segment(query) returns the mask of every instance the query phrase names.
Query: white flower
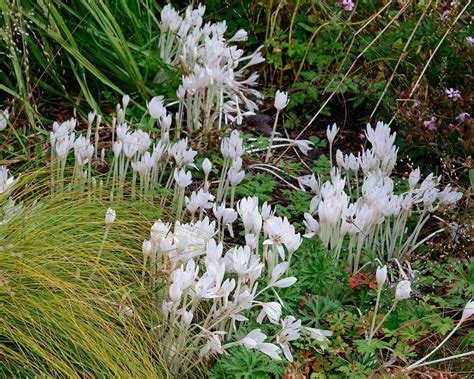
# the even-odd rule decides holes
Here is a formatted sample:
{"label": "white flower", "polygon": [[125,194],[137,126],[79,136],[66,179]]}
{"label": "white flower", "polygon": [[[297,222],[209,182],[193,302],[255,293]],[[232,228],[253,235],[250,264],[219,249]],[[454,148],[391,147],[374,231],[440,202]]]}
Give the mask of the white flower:
{"label": "white flower", "polygon": [[148,111],[151,117],[156,120],[166,116],[166,110],[163,104],[163,96],[155,96],[157,97],[153,97],[147,105]]}
{"label": "white flower", "polygon": [[258,323],[262,323],[263,319],[268,316],[269,321],[274,324],[278,324],[278,323],[280,319],[282,308],[281,304],[277,302],[268,302],[266,303],[260,303],[258,304],[262,306],[262,308],[256,320]]}
{"label": "white flower", "polygon": [[116,212],[112,208],[108,208],[106,212],[105,219],[105,225],[107,226],[111,226],[114,222],[116,218]]}
{"label": "white flower", "polygon": [[16,180],[12,177],[14,176],[9,176],[9,171],[6,166],[0,166],[0,193],[1,193],[5,192],[8,188],[14,184]]}
{"label": "white flower", "polygon": [[323,342],[320,346],[323,350],[327,348],[327,344],[324,342],[327,342],[327,337],[333,336],[333,332],[328,330],[319,329],[307,327],[303,327],[304,330],[309,333],[309,336],[315,340],[319,342]]}
{"label": "white flower", "polygon": [[309,151],[313,149],[313,142],[312,142],[308,140],[294,140],[293,142],[303,154],[307,156]]}
{"label": "white flower", "polygon": [[297,280],[295,277],[289,277],[281,279],[279,278],[288,270],[289,264],[288,262],[282,262],[278,264],[274,267],[274,268],[271,275],[271,279],[269,285],[274,287],[281,288],[285,288],[289,287],[294,284]]}
{"label": "white flower", "polygon": [[328,125],[326,133],[329,143],[332,144],[334,141],[335,137],[337,134],[339,130],[339,127],[338,129],[335,123],[331,127]]}
{"label": "white flower", "polygon": [[167,236],[170,231],[171,227],[169,223],[164,223],[160,220],[159,220],[155,222],[151,228],[150,234],[151,240],[152,240],[158,244]]}
{"label": "white flower", "polygon": [[237,42],[246,41],[248,37],[248,36],[247,32],[243,29],[239,29],[235,34],[228,42]]}
{"label": "white flower", "polygon": [[277,90],[275,96],[275,101],[274,105],[278,112],[279,112],[285,108],[288,104],[289,103],[288,94],[289,93]]}
{"label": "white flower", "polygon": [[381,290],[387,278],[387,266],[385,265],[382,267],[377,267],[376,272],[376,279],[379,291],[380,290]]}
{"label": "white flower", "polygon": [[144,240],[142,244],[142,250],[144,258],[146,261],[150,257],[153,251],[153,245],[152,241],[148,240]]}
{"label": "white flower", "polygon": [[188,186],[192,183],[192,175],[190,171],[187,171],[187,172],[183,169],[179,170],[178,172],[177,168],[174,172],[174,178],[179,188],[183,189]]}
{"label": "white flower", "polygon": [[290,224],[287,218],[271,216],[266,221],[264,225],[265,234],[268,238],[262,243],[265,245],[274,245],[282,259],[285,259],[285,252],[283,248],[284,244],[290,253],[292,253],[297,250],[302,241],[300,234],[295,232],[294,226]]}
{"label": "white flower", "polygon": [[470,318],[474,313],[474,300],[469,300],[466,304],[464,308],[460,322],[463,322]]}
{"label": "white flower", "polygon": [[292,316],[288,316],[283,320],[282,325],[283,329],[282,330],[277,338],[277,341],[280,345],[282,349],[285,356],[289,362],[293,362],[293,358],[290,349],[289,343],[294,340],[298,339],[301,327],[301,320],[297,320]]}
{"label": "white flower", "polygon": [[266,338],[266,334],[262,333],[260,329],[255,329],[250,332],[247,336],[243,338],[240,342],[249,349],[256,348],[258,344],[262,343]]}
{"label": "white flower", "polygon": [[266,335],[262,333],[260,329],[256,329],[252,331],[239,342],[249,349],[256,349],[269,356],[275,360],[279,360],[281,359],[279,355],[280,349],[275,345],[270,343],[266,343],[262,342],[266,339]]}
{"label": "white flower", "polygon": [[411,288],[411,282],[407,280],[402,280],[397,284],[395,297],[396,301],[398,301],[410,298]]}
{"label": "white flower", "polygon": [[305,225],[306,229],[306,234],[304,234],[304,237],[309,238],[313,237],[315,235],[319,232],[319,222],[316,220],[314,218],[310,213],[304,213],[305,222],[304,220],[303,223]]}
{"label": "white flower", "polygon": [[258,210],[258,199],[255,195],[255,197],[248,197],[240,200],[237,204],[237,210],[241,218],[244,225],[245,234],[250,234],[259,235],[261,230],[262,224],[262,217]]}
{"label": "white flower", "polygon": [[418,169],[412,171],[409,176],[409,187],[412,191],[414,189],[416,185],[419,181],[421,177],[421,174],[419,168],[416,168]]}
{"label": "white flower", "polygon": [[327,340],[327,337],[332,336],[334,332],[327,330],[319,329],[307,327],[304,327],[304,331],[305,329],[308,333],[309,332],[310,337],[320,342]]}
{"label": "white flower", "polygon": [[1,111],[0,109],[0,131],[2,131],[6,129],[8,120],[9,120],[10,115],[8,110]]}
{"label": "white flower", "polygon": [[212,164],[210,160],[207,158],[205,158],[202,163],[202,167],[204,172],[206,176],[207,177],[210,173],[212,168]]}
{"label": "white flower", "polygon": [[207,342],[204,346],[200,351],[200,356],[203,356],[214,353],[223,354],[224,350],[221,344],[221,338],[220,336],[225,333],[223,332],[213,332],[207,334]]}
{"label": "white flower", "polygon": [[130,99],[129,94],[128,96],[127,94],[123,96],[122,99],[123,108],[126,109],[129,103]]}

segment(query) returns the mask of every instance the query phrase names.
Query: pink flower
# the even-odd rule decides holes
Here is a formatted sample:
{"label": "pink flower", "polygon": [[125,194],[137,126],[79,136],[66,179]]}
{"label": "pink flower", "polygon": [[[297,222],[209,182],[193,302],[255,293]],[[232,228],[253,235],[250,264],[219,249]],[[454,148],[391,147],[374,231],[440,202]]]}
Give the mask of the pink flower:
{"label": "pink flower", "polygon": [[467,40],[468,44],[472,46],[474,43],[474,37],[469,36],[467,37],[466,38],[466,42]]}
{"label": "pink flower", "polygon": [[468,113],[464,112],[463,112],[458,115],[457,120],[462,121],[460,122],[465,122],[470,119],[470,115]]}
{"label": "pink flower", "polygon": [[341,0],[341,5],[344,9],[344,10],[348,11],[352,11],[354,9],[355,5],[352,0]]}
{"label": "pink flower", "polygon": [[437,118],[433,116],[430,120],[424,121],[424,125],[427,130],[432,131],[436,130],[437,129],[436,124]]}
{"label": "pink flower", "polygon": [[456,101],[460,99],[461,97],[461,95],[459,90],[452,88],[448,88],[450,89],[446,89],[446,93],[447,97],[453,101]]}

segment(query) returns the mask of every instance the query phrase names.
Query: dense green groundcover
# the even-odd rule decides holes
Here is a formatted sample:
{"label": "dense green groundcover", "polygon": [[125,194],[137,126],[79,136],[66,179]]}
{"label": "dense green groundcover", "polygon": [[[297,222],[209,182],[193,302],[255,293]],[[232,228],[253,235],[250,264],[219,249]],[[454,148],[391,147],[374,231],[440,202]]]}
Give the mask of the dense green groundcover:
{"label": "dense green groundcover", "polygon": [[[152,0],[56,1],[4,0],[0,6],[0,377],[91,377],[149,378],[158,377],[262,378],[397,377],[472,377],[474,336],[471,316],[474,293],[474,266],[471,247],[473,170],[472,161],[472,68],[473,46],[471,1],[232,0],[207,2],[203,23],[227,22],[223,39],[259,62],[240,72],[243,63],[229,70],[239,85],[237,92],[202,90],[202,104],[180,94],[183,78],[194,73],[190,63],[194,53],[200,58],[193,64],[206,66],[195,49],[167,61],[162,37],[174,35],[164,28],[161,13],[166,4]],[[343,190],[354,205],[373,170],[363,170],[360,152],[375,146],[364,125],[380,120],[390,125],[393,132],[378,140],[388,154],[396,148],[397,164],[382,175],[391,199],[409,197],[416,185],[421,197],[407,217],[405,235],[421,230],[408,253],[387,261],[382,250],[366,248],[360,265],[354,267],[352,238],[325,243],[321,188],[344,178]],[[153,258],[157,251],[168,252],[158,241],[167,240],[180,255],[203,242],[196,235],[216,219],[214,239],[223,244],[219,263],[226,266],[223,288],[236,278],[241,293],[254,285],[259,297],[235,318],[225,319],[225,300],[196,300],[178,277],[189,267],[174,256]],[[236,246],[249,248],[262,263],[263,274],[254,280],[236,274],[225,256]],[[241,199],[257,196],[255,210],[263,219],[262,234],[248,226]],[[276,261],[291,267],[283,275],[294,285],[266,288]],[[435,197],[448,185],[463,193],[462,200],[431,205],[428,193]],[[204,253],[190,259],[199,267],[192,281],[204,277],[213,251],[207,244]],[[50,136],[52,130],[84,138],[84,146],[69,146],[64,157],[60,151],[62,135]],[[373,236],[352,213],[339,221],[356,235]],[[288,344],[281,336],[293,316],[302,323],[299,337]],[[388,240],[399,218],[385,215],[384,225],[375,232]],[[215,197],[238,219],[227,224],[212,207]],[[269,218],[300,242],[294,254],[272,224]],[[127,136],[137,139],[129,147],[149,138],[144,150],[127,155],[124,147]],[[239,96],[243,120],[224,107],[223,92],[228,105]],[[109,225],[103,223],[107,208],[112,207],[118,217]],[[333,142],[325,126],[335,123],[340,127]],[[134,166],[156,158],[152,172]],[[401,295],[399,284],[409,280],[412,293]],[[288,93],[289,103],[275,109],[275,100]],[[257,116],[247,116],[248,102],[258,104]],[[173,0],[172,7],[183,12],[189,2]],[[215,326],[208,323],[221,308],[224,315]],[[171,51],[184,51],[177,41],[169,39]],[[421,171],[419,183],[412,187],[413,173]],[[257,328],[266,337],[264,344],[253,333]],[[226,156],[223,139],[235,150]],[[290,346],[293,362],[289,361],[283,346]],[[248,32],[246,40],[236,37],[242,28]],[[60,124],[74,116],[73,128]],[[348,167],[352,152],[358,169]],[[403,251],[404,236],[393,243]],[[5,165],[17,180],[11,185]],[[414,363],[432,353],[418,368]],[[222,334],[210,331],[222,324]],[[119,133],[122,122],[131,128]],[[192,201],[205,202],[194,210]],[[269,309],[257,323],[266,303]],[[277,349],[282,359],[271,358]],[[206,174],[207,158],[213,165]],[[382,279],[385,263],[389,274]],[[78,164],[81,148],[85,158]],[[272,311],[279,315],[273,323]]]}

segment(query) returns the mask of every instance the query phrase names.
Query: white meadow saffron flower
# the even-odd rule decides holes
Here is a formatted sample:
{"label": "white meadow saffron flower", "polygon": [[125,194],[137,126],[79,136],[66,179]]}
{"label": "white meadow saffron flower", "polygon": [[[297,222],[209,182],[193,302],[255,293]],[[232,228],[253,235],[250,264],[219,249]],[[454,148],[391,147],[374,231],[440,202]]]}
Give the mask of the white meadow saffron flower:
{"label": "white meadow saffron flower", "polygon": [[421,174],[419,168],[417,168],[410,173],[409,178],[409,187],[412,191],[414,189],[416,185],[419,181],[421,177]]}
{"label": "white meadow saffron flower", "polygon": [[8,120],[9,120],[10,114],[8,110],[7,109],[3,111],[1,109],[0,112],[0,131],[2,131],[6,129]]}
{"label": "white meadow saffron flower", "polygon": [[289,287],[294,284],[297,280],[295,277],[288,277],[281,279],[279,278],[288,270],[289,264],[288,262],[282,262],[278,264],[273,268],[269,285],[274,287],[281,288],[285,288]]}
{"label": "white meadow saffron flower", "polygon": [[377,267],[376,272],[376,278],[378,289],[381,290],[383,286],[386,281],[387,277],[387,266],[385,265],[382,267]]}
{"label": "white meadow saffron flower", "polygon": [[114,222],[116,218],[116,212],[112,208],[108,208],[106,212],[105,219],[105,225],[107,226],[111,226]]}
{"label": "white meadow saffron flower", "polygon": [[163,96],[155,96],[157,97],[153,97],[147,105],[148,111],[151,117],[156,120],[166,116],[166,110],[163,104],[163,100],[164,100]]}
{"label": "white meadow saffron flower", "polygon": [[1,193],[5,192],[8,188],[14,184],[16,180],[12,177],[14,176],[9,176],[9,171],[6,166],[0,166],[0,193]]}
{"label": "white meadow saffron flower", "polygon": [[293,362],[293,358],[290,349],[289,343],[294,340],[298,339],[301,327],[301,320],[297,320],[292,316],[287,316],[282,322],[282,330],[277,338],[277,342],[279,343],[286,358],[289,362]]}
{"label": "white meadow saffron flower", "polygon": [[410,298],[411,288],[411,282],[407,280],[402,280],[397,284],[395,297],[396,301],[399,301]]}
{"label": "white meadow saffron flower", "polygon": [[466,304],[464,308],[460,322],[462,323],[463,322],[470,318],[473,314],[474,316],[474,300],[469,300]]}
{"label": "white meadow saffron flower", "polygon": [[289,102],[288,93],[286,92],[281,91],[277,90],[275,96],[275,100],[274,105],[278,112],[282,111],[288,104]]}
{"label": "white meadow saffron flower", "polygon": [[125,110],[127,107],[129,103],[130,99],[129,94],[128,96],[127,94],[122,97],[122,101],[123,109]]}
{"label": "white meadow saffron flower", "polygon": [[183,189],[188,186],[192,183],[192,175],[190,171],[187,171],[187,172],[183,169],[179,170],[178,172],[177,168],[174,172],[174,178],[178,187]]}
{"label": "white meadow saffron flower", "polygon": [[258,323],[262,323],[265,317],[268,317],[269,321],[273,324],[278,324],[278,323],[280,319],[282,308],[281,304],[277,302],[268,302],[266,303],[260,303],[258,304],[262,306],[262,308],[256,320]]}
{"label": "white meadow saffron flower", "polygon": [[145,260],[148,260],[153,252],[153,245],[152,241],[148,240],[144,240],[142,244],[142,252]]}
{"label": "white meadow saffron flower", "polygon": [[207,158],[205,158],[202,163],[202,168],[205,175],[208,176],[210,173],[212,168],[212,164],[210,160]]}
{"label": "white meadow saffron flower", "polygon": [[333,144],[335,138],[339,130],[335,123],[330,127],[330,126],[327,127],[326,134],[328,140],[330,144]]}
{"label": "white meadow saffron flower", "polygon": [[266,339],[266,335],[262,333],[260,329],[256,329],[251,331],[248,335],[241,340],[239,342],[243,345],[249,349],[256,349],[269,356],[275,360],[279,360],[281,359],[279,355],[280,349],[275,345],[270,343],[266,343],[262,342]]}
{"label": "white meadow saffron flower", "polygon": [[220,354],[224,354],[224,348],[222,347],[221,340],[221,335],[225,333],[223,332],[214,332],[210,333],[206,333],[207,335],[207,341],[205,345],[201,348],[199,355],[202,357],[207,355],[216,353]]}
{"label": "white meadow saffron flower", "polygon": [[[319,342],[325,342],[329,339],[326,338],[333,335],[333,332],[328,330],[319,329],[307,327],[303,327],[303,330],[307,332],[308,333],[310,337]],[[320,345],[323,350],[327,348],[327,343],[326,345],[325,343]]]}
{"label": "white meadow saffron flower", "polygon": [[237,42],[246,41],[248,37],[248,36],[247,32],[243,29],[239,29],[234,35],[228,42]]}

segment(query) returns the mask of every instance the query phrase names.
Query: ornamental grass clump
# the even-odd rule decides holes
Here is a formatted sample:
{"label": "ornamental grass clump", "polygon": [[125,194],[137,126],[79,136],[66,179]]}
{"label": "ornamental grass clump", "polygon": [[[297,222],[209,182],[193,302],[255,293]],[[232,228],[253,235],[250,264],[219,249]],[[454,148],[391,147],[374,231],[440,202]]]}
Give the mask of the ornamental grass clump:
{"label": "ornamental grass clump", "polygon": [[[440,178],[430,174],[422,180],[420,170],[416,169],[410,173],[408,181],[409,189],[398,194],[391,176],[397,160],[398,149],[395,145],[395,135],[386,124],[379,122],[375,129],[367,125],[366,137],[372,146],[355,156],[354,154],[345,155],[338,149],[336,153],[336,165],[331,168],[330,180],[322,184],[312,175],[302,181],[316,193],[311,202],[310,211],[304,215],[307,228],[307,236],[317,235],[326,247],[332,251],[334,259],[340,259],[343,253],[351,270],[355,273],[360,269],[362,263],[367,263],[366,256],[371,252],[384,263],[395,259],[401,261],[405,259],[421,245],[444,229],[440,229],[420,240],[421,230],[435,210],[454,204],[461,198],[462,194],[452,189],[450,185],[440,189]],[[331,146],[337,130],[335,126],[327,131]],[[407,228],[408,222],[413,219],[417,220],[414,228]],[[344,241],[347,237],[348,249],[344,249]]]}
{"label": "ornamental grass clump", "polygon": [[[104,233],[110,225],[110,215],[104,220],[107,207],[101,199],[107,199],[106,193],[100,195],[99,190],[84,192],[56,191],[52,196],[48,190],[50,185],[48,170],[40,170],[35,172],[22,174],[16,182],[0,195],[0,320],[0,377],[165,377],[170,375],[162,356],[164,348],[157,343],[150,331],[159,321],[159,314],[154,310],[152,294],[143,288],[141,273],[140,231],[146,224],[150,213],[160,214],[152,204],[140,209],[136,205],[124,200],[117,208],[117,217],[104,240]],[[182,361],[199,372],[199,359],[190,352]],[[100,262],[96,258],[101,251]]]}

